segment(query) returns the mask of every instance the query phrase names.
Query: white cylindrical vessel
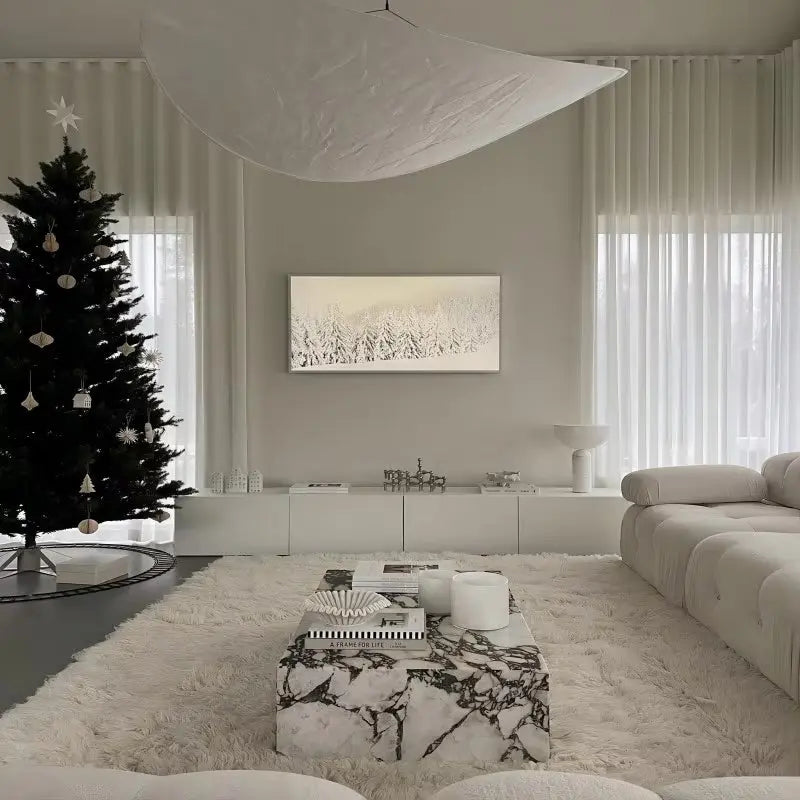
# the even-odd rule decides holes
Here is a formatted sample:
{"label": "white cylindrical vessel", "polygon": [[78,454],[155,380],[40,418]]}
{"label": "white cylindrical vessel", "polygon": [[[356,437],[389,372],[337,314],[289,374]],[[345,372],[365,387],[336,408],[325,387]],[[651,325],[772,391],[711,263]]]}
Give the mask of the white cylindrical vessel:
{"label": "white cylindrical vessel", "polygon": [[573,487],[573,493],[587,493],[591,491],[592,486],[591,463],[591,452],[586,449],[577,449],[573,452],[572,459]]}
{"label": "white cylindrical vessel", "polygon": [[507,627],[509,623],[509,594],[508,579],[503,575],[487,572],[456,573],[451,582],[451,622],[458,628],[489,631]]}
{"label": "white cylindrical vessel", "polygon": [[434,614],[445,615],[451,613],[451,582],[456,573],[452,570],[420,570],[419,575],[419,594],[418,598],[419,604],[425,610],[426,614]]}

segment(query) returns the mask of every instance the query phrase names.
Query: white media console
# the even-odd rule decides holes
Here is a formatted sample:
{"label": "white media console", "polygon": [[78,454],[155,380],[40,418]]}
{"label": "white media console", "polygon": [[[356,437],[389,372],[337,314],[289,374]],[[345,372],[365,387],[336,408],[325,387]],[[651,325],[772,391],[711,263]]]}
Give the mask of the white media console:
{"label": "white media console", "polygon": [[353,487],[348,494],[289,494],[288,488],[270,488],[258,494],[213,494],[205,492],[180,499],[175,519],[175,550],[177,555],[225,555],[294,554],[314,552],[453,551],[481,554],[554,552],[572,554],[618,553],[620,522],[628,504],[617,490],[597,489],[587,494],[576,494],[566,488],[542,488],[537,495],[487,495],[472,487],[449,487],[445,493],[386,492],[380,487]]}

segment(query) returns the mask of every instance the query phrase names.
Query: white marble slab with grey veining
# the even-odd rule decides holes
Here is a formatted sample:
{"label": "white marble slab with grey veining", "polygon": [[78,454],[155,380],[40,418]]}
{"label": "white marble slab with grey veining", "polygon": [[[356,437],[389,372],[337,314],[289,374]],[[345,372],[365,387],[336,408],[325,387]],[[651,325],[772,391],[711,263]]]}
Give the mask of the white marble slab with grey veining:
{"label": "white marble slab with grey veining", "polygon": [[[428,616],[426,650],[345,651],[304,649],[304,637],[314,615],[306,615],[279,663],[277,675],[277,750],[284,755],[304,757],[351,757],[370,756],[383,761],[433,759],[468,763],[546,761],[549,757],[549,671],[524,618],[512,598],[509,627],[495,632],[464,631],[453,626],[448,616]],[[319,589],[349,589],[352,572],[343,570],[328,570]],[[415,595],[386,595],[397,605],[416,606]]]}

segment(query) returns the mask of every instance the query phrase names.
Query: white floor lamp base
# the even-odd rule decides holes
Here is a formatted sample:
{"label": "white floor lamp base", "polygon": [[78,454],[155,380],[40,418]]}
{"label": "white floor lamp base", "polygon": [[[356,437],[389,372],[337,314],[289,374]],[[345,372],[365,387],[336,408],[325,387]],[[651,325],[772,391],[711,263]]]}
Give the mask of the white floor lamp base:
{"label": "white floor lamp base", "polygon": [[591,491],[592,487],[591,462],[591,452],[586,449],[577,449],[573,452],[572,459],[572,474],[573,480],[572,489],[574,493],[587,493]]}

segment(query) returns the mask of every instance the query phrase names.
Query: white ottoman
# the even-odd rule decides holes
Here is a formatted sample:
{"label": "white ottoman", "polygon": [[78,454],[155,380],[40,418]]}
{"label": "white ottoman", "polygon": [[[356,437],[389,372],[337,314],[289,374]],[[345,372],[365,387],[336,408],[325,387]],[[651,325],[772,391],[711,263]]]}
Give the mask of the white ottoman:
{"label": "white ottoman", "polygon": [[361,794],[339,784],[310,776],[268,771],[220,771],[191,773],[168,776],[153,776],[124,771],[78,767],[55,767],[22,765],[0,767],[0,796],[5,800],[261,800],[271,798],[278,800],[364,800]]}
{"label": "white ottoman", "polygon": [[511,771],[481,776],[465,780],[440,790],[431,800],[659,800],[658,795],[646,789],[622,781],[590,775],[553,772]]}
{"label": "white ottoman", "polygon": [[723,778],[703,779],[683,782],[657,790],[664,800],[797,800],[800,796],[800,778],[794,777],[729,777]]}

